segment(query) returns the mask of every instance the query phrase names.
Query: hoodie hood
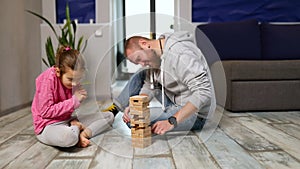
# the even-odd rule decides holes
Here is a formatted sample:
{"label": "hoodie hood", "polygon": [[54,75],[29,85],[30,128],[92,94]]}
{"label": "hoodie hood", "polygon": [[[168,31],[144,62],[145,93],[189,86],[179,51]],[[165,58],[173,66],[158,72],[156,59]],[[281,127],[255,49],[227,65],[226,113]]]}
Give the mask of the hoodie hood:
{"label": "hoodie hood", "polygon": [[165,45],[164,50],[168,50],[167,51],[173,46],[177,43],[180,43],[186,41],[194,43],[194,39],[195,40],[193,35],[187,31],[182,31],[180,32],[170,33],[166,33],[161,36],[160,38],[165,38]]}

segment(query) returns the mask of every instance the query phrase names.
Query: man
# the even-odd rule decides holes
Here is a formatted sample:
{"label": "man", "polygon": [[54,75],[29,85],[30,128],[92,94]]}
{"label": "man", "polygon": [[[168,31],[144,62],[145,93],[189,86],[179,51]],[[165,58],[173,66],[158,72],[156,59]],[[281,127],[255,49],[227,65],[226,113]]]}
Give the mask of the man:
{"label": "man", "polygon": [[[128,60],[135,64],[139,64],[143,66],[158,70],[156,74],[147,78],[145,71],[141,71],[132,77],[127,85],[118,98],[114,99],[114,105],[111,111],[118,109],[124,112],[123,121],[127,124],[130,120],[129,113],[128,100],[130,96],[138,94],[148,96],[150,100],[154,97],[161,101],[163,112],[156,116],[156,119],[151,119],[152,125],[152,132],[161,135],[171,130],[201,130],[205,122],[210,108],[212,96],[212,89],[213,87],[208,67],[204,57],[199,49],[194,43],[193,36],[187,32],[177,32],[170,34],[165,34],[156,40],[152,40],[139,36],[135,36],[128,39],[125,44],[125,54]],[[156,81],[161,86],[160,89],[153,89],[153,85],[149,81]]]}

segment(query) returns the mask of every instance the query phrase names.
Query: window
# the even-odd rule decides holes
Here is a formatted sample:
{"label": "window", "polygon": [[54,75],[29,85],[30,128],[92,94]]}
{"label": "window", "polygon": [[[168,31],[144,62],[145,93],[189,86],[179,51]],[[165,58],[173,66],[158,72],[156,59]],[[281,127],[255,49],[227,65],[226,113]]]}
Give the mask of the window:
{"label": "window", "polygon": [[[150,32],[154,32],[156,35],[156,40],[160,34],[167,32],[173,32],[172,28],[174,21],[173,17],[174,15],[174,0],[125,0],[125,15],[126,19],[125,26],[126,37],[130,37],[133,34],[139,34],[140,36],[144,36],[148,38],[153,38],[150,36]],[[141,66],[139,65],[135,65],[127,60],[126,67],[127,73],[133,73],[137,71]],[[155,18],[151,18],[150,12],[154,9],[155,14]],[[150,29],[154,27],[153,31]],[[155,5],[154,7],[150,5]]]}
{"label": "window", "polygon": [[56,0],[56,17],[57,23],[63,23],[66,16],[65,10],[66,8],[66,4],[68,1],[70,12],[70,16],[71,20],[78,20],[78,23],[88,23],[95,22],[95,0]]}

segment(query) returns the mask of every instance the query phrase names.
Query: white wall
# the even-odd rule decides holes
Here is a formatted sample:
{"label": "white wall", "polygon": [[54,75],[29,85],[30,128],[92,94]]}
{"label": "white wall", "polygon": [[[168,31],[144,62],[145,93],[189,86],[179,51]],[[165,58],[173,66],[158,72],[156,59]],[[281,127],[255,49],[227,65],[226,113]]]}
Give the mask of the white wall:
{"label": "white wall", "polygon": [[195,23],[192,22],[192,0],[175,0],[175,16],[179,17],[178,18],[177,22],[175,23],[175,30],[188,30],[186,31],[194,32],[197,25],[202,23],[193,22]]}
{"label": "white wall", "polygon": [[0,40],[0,50],[1,62],[0,69],[1,73],[0,80],[0,115],[7,113],[17,108],[19,108],[25,105],[29,105],[33,97],[34,91],[34,84],[35,78],[40,72],[40,33],[39,20],[31,15],[25,12],[25,9],[29,9],[40,13],[42,8],[40,1],[32,0],[0,0],[0,19],[1,23],[0,32],[1,37]]}

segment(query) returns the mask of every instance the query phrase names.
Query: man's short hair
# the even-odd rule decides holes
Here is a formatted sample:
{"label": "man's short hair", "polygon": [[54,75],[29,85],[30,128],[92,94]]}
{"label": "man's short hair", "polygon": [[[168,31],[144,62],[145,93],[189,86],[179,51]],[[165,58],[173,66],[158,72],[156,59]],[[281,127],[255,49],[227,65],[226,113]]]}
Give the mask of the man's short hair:
{"label": "man's short hair", "polygon": [[[127,48],[128,49],[141,49],[140,45],[139,44],[139,40],[142,39],[146,40],[146,41],[150,40],[148,38],[140,36],[133,36],[129,38],[125,41],[124,49],[125,47],[125,52]],[[126,51],[125,53],[125,57],[127,57],[126,55]]]}

